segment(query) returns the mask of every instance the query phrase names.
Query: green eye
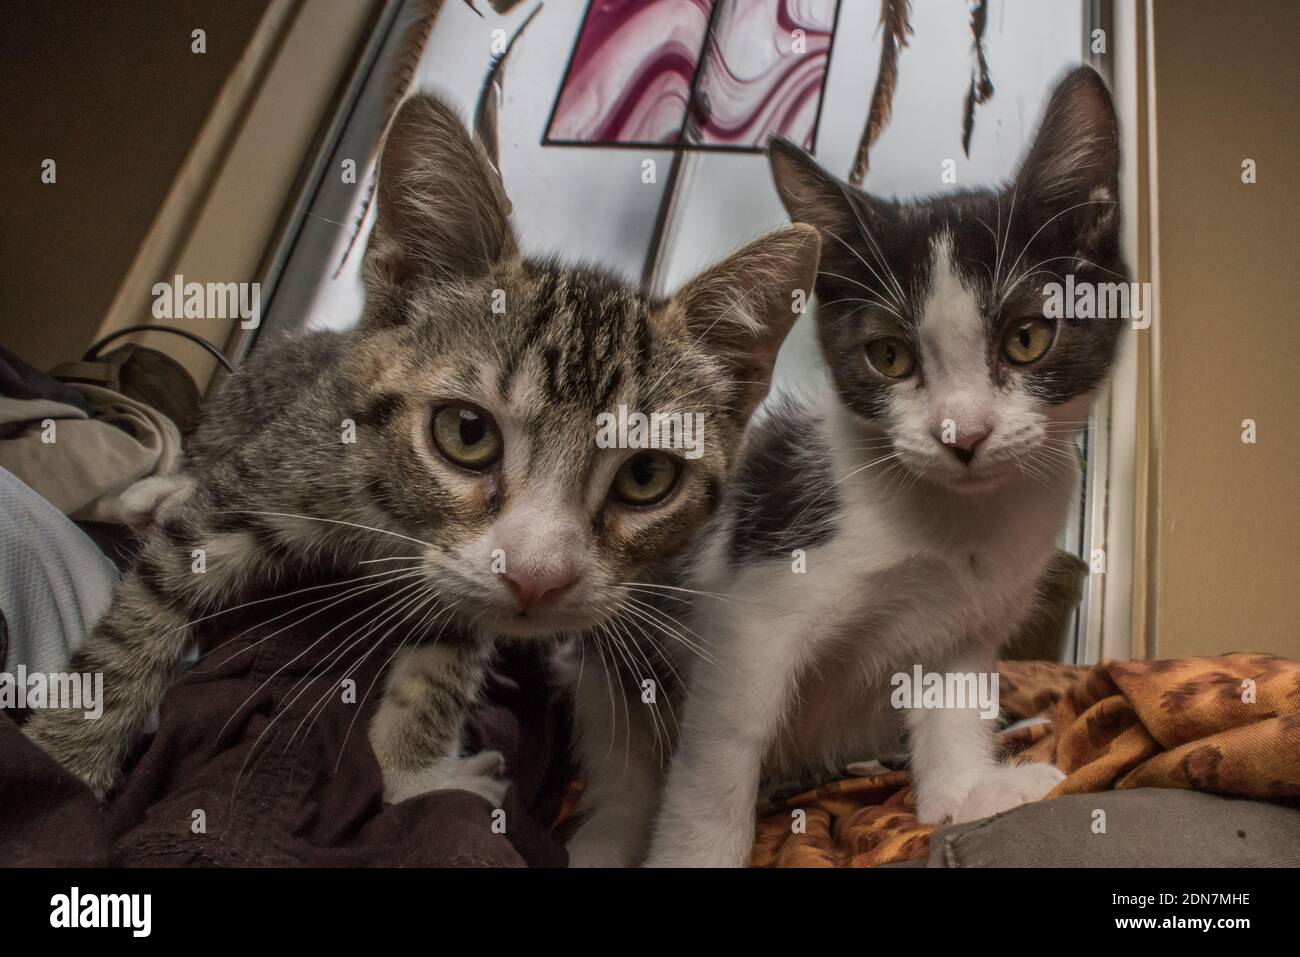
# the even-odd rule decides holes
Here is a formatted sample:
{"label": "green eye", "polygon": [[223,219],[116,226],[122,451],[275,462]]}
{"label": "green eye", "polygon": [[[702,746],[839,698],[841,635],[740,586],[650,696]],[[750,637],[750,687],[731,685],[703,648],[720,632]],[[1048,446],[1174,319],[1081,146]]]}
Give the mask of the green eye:
{"label": "green eye", "polygon": [[434,414],[432,428],[434,444],[442,455],[455,464],[471,470],[484,470],[496,463],[501,456],[503,444],[499,429],[489,415],[464,405],[451,404],[438,409]]}
{"label": "green eye", "polygon": [[1011,363],[1019,365],[1029,364],[1041,358],[1048,350],[1052,344],[1055,331],[1053,323],[1043,318],[1033,317],[1012,324],[1008,329],[1003,342],[1004,355]]}
{"label": "green eye", "polygon": [[884,337],[867,342],[866,351],[869,362],[876,371],[890,379],[904,379],[911,375],[915,367],[915,361],[909,346],[897,337]]}
{"label": "green eye", "polygon": [[612,491],[619,500],[629,505],[646,506],[655,504],[666,498],[676,485],[681,469],[678,459],[665,453],[646,451],[638,453],[622,464],[613,481]]}

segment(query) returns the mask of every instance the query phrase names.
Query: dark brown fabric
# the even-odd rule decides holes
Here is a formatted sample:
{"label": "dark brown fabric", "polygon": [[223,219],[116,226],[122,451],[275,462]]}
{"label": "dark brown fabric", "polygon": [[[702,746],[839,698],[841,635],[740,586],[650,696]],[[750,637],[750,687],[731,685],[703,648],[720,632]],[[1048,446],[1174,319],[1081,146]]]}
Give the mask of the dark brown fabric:
{"label": "dark brown fabric", "polygon": [[0,866],[60,867],[65,866],[106,866],[111,860],[108,821],[89,790],[66,773],[22,736],[17,724],[4,712],[0,720]]}
{"label": "dark brown fabric", "polygon": [[[483,704],[472,721],[469,746],[498,748],[505,756],[512,786],[504,801],[504,834],[493,832],[493,809],[479,796],[457,791],[431,793],[394,806],[383,804],[381,774],[365,735],[383,682],[366,691],[393,649],[381,647],[352,675],[363,707],[343,703],[337,684],[355,654],[293,700],[314,653],[292,661],[306,646],[283,635],[257,645],[253,635],[237,638],[204,658],[163,698],[158,729],[104,811],[87,790],[26,740],[13,720],[0,719],[0,866],[173,866],[564,866],[566,854],[550,832],[571,776],[566,757],[567,724],[560,703],[550,697],[540,645],[507,650],[492,673]],[[196,810],[204,812],[206,832],[195,833]],[[307,715],[324,694],[324,702],[314,723]]]}

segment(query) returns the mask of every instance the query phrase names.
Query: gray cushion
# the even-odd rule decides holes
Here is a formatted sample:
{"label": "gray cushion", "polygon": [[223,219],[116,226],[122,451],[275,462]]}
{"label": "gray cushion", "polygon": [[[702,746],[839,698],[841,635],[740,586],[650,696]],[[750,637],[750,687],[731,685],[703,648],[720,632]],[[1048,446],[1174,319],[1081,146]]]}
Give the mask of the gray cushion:
{"label": "gray cushion", "polygon": [[[1223,797],[1189,790],[1147,788],[1065,796],[1032,803],[986,819],[945,828],[932,837],[929,867],[1234,867],[1277,866],[1300,867],[1300,810],[1295,806]],[[1105,811],[1105,833],[1094,833],[1095,811]]]}

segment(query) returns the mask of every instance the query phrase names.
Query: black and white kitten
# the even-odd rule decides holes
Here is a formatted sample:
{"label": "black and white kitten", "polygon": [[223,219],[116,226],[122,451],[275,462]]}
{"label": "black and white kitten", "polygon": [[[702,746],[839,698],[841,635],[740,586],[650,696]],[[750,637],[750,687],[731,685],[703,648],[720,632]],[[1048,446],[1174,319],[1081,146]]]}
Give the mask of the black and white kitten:
{"label": "black and white kitten", "polygon": [[[1037,136],[1014,180],[1003,191],[970,191],[914,202],[889,202],[846,187],[791,144],[775,143],[769,154],[779,194],[794,220],[815,225],[823,237],[815,322],[832,389],[819,403],[777,403],[753,426],[749,447],[690,584],[697,594],[690,629],[705,642],[708,660],[695,660],[689,673],[684,716],[647,859],[650,865],[741,866],[750,860],[759,783],[834,773],[847,762],[895,752],[906,737],[922,822],[973,820],[1044,795],[1062,776],[1050,765],[1003,766],[996,755],[992,723],[975,708],[891,708],[891,676],[914,671],[985,674],[1025,616],[1076,493],[1079,472],[1071,443],[1114,359],[1123,319],[1046,319],[1043,286],[1073,273],[1076,283],[1121,281],[1117,116],[1100,76],[1084,67],[1069,74],[1055,90]],[[643,842],[625,813],[622,838],[607,826],[606,841]]]}

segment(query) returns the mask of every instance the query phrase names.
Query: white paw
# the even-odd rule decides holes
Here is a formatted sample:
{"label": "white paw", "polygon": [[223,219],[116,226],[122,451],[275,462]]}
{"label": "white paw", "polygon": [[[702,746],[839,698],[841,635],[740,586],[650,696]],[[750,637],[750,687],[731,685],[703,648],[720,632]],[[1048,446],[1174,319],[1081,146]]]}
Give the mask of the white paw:
{"label": "white paw", "polygon": [[920,782],[917,787],[917,818],[919,823],[940,825],[951,821],[964,803],[971,788],[970,782],[954,781],[945,781],[939,787],[927,786]]}
{"label": "white paw", "polygon": [[122,522],[138,534],[144,534],[163,521],[188,498],[194,487],[193,479],[181,473],[165,476],[154,476],[137,481],[119,496],[118,505]]}
{"label": "white paw", "polygon": [[394,803],[437,790],[464,790],[481,796],[495,808],[500,806],[510,783],[504,776],[505,764],[503,756],[498,751],[484,751],[470,756],[451,756],[441,759],[430,767],[413,772],[389,770],[384,771],[385,800]]}
{"label": "white paw", "polygon": [[986,818],[1026,803],[1039,800],[1064,778],[1064,774],[1051,764],[1029,763],[1013,767],[1002,766],[985,773],[977,780],[953,815],[953,824]]}

